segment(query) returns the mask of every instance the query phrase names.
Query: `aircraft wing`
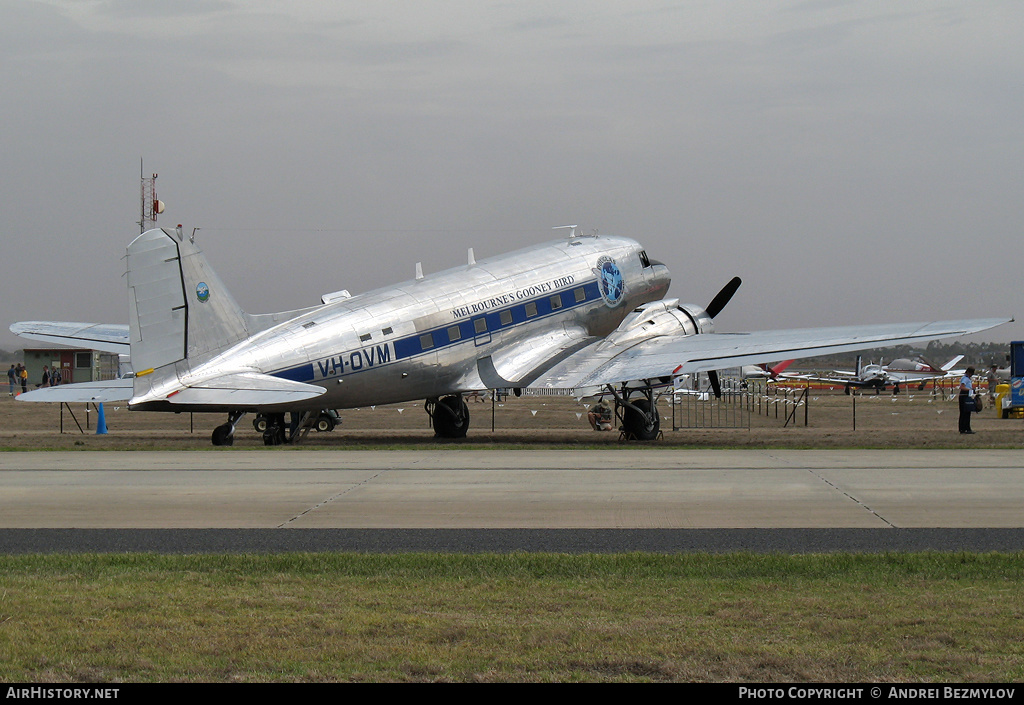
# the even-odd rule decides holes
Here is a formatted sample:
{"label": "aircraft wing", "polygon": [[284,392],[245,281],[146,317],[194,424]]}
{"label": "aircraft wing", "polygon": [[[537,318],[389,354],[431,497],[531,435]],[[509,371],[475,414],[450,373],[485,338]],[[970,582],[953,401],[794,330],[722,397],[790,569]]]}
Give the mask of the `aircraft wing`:
{"label": "aircraft wing", "polygon": [[129,325],[113,324],[99,324],[79,322],[44,321],[26,321],[12,324],[9,328],[13,333],[28,339],[127,355],[130,353],[129,344]]}
{"label": "aircraft wing", "polygon": [[554,388],[572,388],[681,375],[785,359],[794,359],[902,344],[917,344],[937,339],[974,333],[1006,323],[1011,319],[999,318],[915,323],[779,330],[747,333],[709,333],[685,336],[668,334],[654,335],[636,342],[635,337],[622,346],[608,340],[583,348],[541,375],[531,386]]}

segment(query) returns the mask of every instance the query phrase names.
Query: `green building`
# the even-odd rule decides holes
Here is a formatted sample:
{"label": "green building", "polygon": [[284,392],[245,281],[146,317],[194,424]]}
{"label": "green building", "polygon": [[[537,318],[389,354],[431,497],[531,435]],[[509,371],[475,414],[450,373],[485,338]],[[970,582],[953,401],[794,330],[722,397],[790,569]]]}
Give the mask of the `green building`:
{"label": "green building", "polygon": [[62,384],[114,379],[118,376],[118,354],[96,351],[88,349],[61,348],[24,349],[24,364],[28,372],[28,389],[35,389],[40,385],[44,366],[50,369],[56,368],[60,370]]}

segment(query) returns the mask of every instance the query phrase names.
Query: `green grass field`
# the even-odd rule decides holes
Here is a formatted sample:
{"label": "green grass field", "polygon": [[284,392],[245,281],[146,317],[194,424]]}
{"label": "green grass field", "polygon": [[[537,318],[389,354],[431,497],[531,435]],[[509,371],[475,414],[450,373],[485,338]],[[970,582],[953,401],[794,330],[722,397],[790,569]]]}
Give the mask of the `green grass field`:
{"label": "green grass field", "polygon": [[1024,610],[1024,554],[924,554],[788,556],[718,555],[382,555],[314,554],[183,556],[128,555],[0,556],[0,681],[197,681],[838,681],[1020,681],[1024,675],[1024,648],[1019,633]]}

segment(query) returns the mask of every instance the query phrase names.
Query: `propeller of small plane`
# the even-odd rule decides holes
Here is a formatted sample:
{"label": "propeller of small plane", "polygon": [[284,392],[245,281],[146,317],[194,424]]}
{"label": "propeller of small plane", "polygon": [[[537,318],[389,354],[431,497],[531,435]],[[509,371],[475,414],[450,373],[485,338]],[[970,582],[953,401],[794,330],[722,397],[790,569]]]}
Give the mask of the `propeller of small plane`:
{"label": "propeller of small plane", "polygon": [[[731,299],[738,289],[742,282],[739,277],[733,277],[718,293],[707,306],[705,310],[709,316],[713,319],[718,315]],[[709,370],[708,377],[715,398],[721,398],[721,387],[718,375],[717,370]]]}

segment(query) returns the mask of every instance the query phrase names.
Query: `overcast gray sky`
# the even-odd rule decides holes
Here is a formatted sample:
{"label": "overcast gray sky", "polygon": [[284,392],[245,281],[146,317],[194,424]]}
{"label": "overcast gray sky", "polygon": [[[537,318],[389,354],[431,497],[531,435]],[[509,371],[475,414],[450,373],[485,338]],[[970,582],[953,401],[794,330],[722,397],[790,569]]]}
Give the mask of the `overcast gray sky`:
{"label": "overcast gray sky", "polygon": [[[588,231],[633,236],[674,272],[671,296],[704,306],[733,274],[745,284],[717,321],[721,331],[1010,315],[1024,317],[1021,292],[1024,156],[1024,4],[1017,0],[937,1],[691,1],[644,0],[379,2],[244,0],[0,0],[0,233],[4,251],[2,348],[29,345],[6,331],[11,322],[31,319],[127,322],[122,256],[138,230],[140,157],[168,208],[158,224],[201,228],[196,239],[242,306],[255,314],[313,305],[322,293],[347,288],[354,293],[411,278],[418,260],[427,273],[464,263],[470,245],[478,258],[561,236],[550,228],[576,222]],[[977,337],[981,340],[1024,339],[1024,320]]]}

